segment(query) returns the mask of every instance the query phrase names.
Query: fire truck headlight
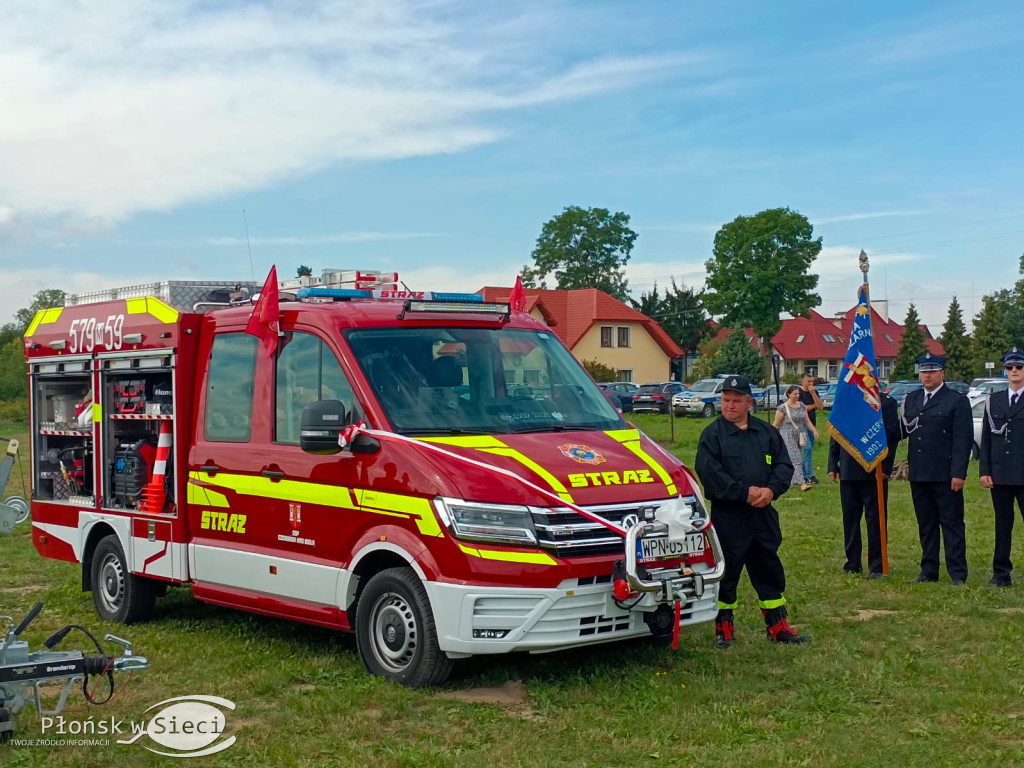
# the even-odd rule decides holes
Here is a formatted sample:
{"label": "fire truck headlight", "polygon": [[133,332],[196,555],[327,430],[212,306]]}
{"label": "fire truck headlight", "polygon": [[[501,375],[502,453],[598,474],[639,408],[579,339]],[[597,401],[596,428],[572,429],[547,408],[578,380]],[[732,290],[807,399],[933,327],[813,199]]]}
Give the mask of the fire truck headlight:
{"label": "fire truck headlight", "polygon": [[537,546],[537,540],[531,514],[526,506],[482,504],[455,499],[437,498],[435,504],[439,517],[454,537],[464,540],[522,546]]}

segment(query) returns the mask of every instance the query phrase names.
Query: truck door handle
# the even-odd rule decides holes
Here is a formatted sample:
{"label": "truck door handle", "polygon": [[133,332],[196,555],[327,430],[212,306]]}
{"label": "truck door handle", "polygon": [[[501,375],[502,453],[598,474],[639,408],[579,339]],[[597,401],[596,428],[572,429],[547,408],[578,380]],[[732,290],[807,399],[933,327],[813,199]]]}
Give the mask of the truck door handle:
{"label": "truck door handle", "polygon": [[201,472],[205,472],[210,474],[214,474],[219,473],[220,469],[218,465],[202,465],[198,468]]}
{"label": "truck door handle", "polygon": [[276,479],[282,479],[285,477],[285,473],[282,471],[267,469],[266,468],[261,470],[261,475],[265,477]]}

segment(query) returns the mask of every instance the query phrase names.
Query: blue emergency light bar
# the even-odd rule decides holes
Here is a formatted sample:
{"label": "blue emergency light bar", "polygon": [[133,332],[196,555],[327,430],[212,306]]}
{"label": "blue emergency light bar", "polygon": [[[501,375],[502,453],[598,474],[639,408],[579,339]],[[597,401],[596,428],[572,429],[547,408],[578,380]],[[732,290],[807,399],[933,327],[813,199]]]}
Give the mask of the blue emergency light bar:
{"label": "blue emergency light bar", "polygon": [[361,299],[431,301],[483,303],[483,296],[479,294],[465,293],[414,291],[391,289],[358,289],[336,288],[309,287],[300,289],[295,294],[300,300],[307,299],[321,299],[342,300]]}

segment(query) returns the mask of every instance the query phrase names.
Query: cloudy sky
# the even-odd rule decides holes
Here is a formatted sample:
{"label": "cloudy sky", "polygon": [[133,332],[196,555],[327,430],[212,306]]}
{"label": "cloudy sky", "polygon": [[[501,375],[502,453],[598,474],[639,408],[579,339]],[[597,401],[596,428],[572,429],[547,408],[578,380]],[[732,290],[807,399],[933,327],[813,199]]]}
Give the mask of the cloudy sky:
{"label": "cloudy sky", "polygon": [[5,0],[0,52],[0,322],[46,287],[72,292],[165,279],[263,279],[272,263],[287,277],[299,266],[397,270],[410,287],[474,291],[486,284],[508,285],[527,261],[543,223],[570,204],[625,211],[639,235],[627,273],[635,293],[675,279],[699,287],[716,229],[735,216],[787,205],[808,216],[826,245],[816,265],[826,315],[850,307],[859,277],[855,255],[863,247],[872,259],[871,287],[901,321],[911,299],[937,334],[955,293],[969,316],[986,293],[1013,283],[1024,244],[1022,173],[1024,6],[1006,2],[721,2],[548,0],[489,3],[467,0],[355,0],[286,2]]}

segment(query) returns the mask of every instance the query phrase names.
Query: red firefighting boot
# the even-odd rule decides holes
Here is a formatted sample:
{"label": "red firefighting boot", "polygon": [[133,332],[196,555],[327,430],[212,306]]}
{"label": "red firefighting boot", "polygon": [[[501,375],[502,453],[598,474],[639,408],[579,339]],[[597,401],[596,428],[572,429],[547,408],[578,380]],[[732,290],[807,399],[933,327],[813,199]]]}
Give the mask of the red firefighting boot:
{"label": "red firefighting boot", "polygon": [[787,620],[788,612],[784,605],[769,610],[761,609],[765,619],[767,636],[773,643],[796,644],[802,644],[810,641],[809,637],[800,635],[790,626]]}
{"label": "red firefighting boot", "polygon": [[721,649],[727,649],[734,643],[735,639],[734,614],[732,609],[721,609],[717,616],[715,624],[716,646]]}

